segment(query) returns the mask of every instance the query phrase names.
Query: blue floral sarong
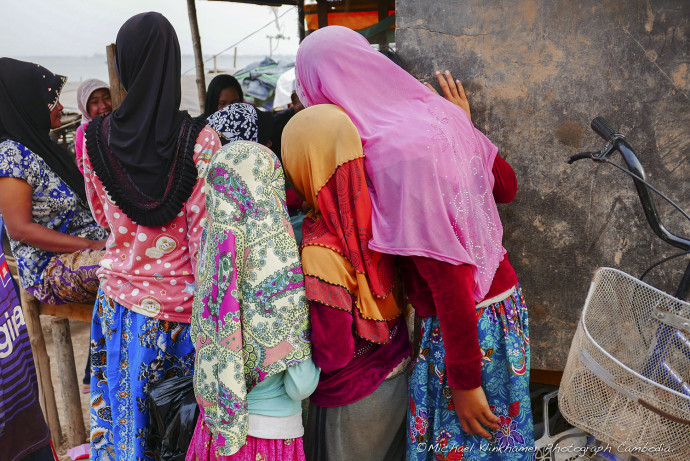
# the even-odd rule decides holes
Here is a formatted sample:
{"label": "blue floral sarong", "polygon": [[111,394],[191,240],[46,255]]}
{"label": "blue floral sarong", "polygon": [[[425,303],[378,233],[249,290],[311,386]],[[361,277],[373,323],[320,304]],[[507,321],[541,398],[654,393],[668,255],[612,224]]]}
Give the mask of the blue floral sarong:
{"label": "blue floral sarong", "polygon": [[155,455],[146,442],[149,431],[148,393],[151,386],[167,377],[192,375],[195,351],[189,335],[189,324],[165,321],[133,312],[107,296],[99,289],[91,329],[91,362],[90,459],[102,461],[153,460]]}
{"label": "blue floral sarong", "polygon": [[470,436],[463,432],[455,411],[445,371],[445,348],[437,316],[422,319],[420,351],[411,368],[409,384],[410,404],[408,410],[407,461],[456,461],[501,460],[518,461],[534,459],[534,435],[529,393],[529,370],[530,364],[527,308],[519,284],[508,298],[477,310],[479,339],[482,356],[481,374],[482,386],[491,409],[500,419],[500,429],[492,434],[493,438],[489,441],[479,436]]}

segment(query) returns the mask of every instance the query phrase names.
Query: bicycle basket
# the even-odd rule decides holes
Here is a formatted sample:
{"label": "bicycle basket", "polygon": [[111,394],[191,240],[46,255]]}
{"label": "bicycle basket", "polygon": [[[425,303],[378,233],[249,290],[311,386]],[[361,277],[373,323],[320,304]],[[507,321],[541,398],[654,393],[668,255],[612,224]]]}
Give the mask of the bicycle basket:
{"label": "bicycle basket", "polygon": [[558,394],[559,406],[563,415],[571,424],[590,433],[616,450],[630,453],[640,458],[668,461],[690,461],[690,305],[648,285],[623,272],[610,268],[601,268],[595,273],[571,347]]}

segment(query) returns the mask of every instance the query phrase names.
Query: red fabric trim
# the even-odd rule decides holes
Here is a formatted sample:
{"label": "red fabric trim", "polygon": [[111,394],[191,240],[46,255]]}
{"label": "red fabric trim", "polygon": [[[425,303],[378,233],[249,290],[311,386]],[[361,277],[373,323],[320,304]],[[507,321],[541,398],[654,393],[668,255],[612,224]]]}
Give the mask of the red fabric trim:
{"label": "red fabric trim", "polygon": [[389,341],[390,337],[390,330],[397,321],[397,317],[391,320],[377,320],[364,318],[360,310],[356,305],[356,301],[351,293],[344,287],[329,283],[311,275],[305,274],[305,288],[308,294],[309,300],[313,303],[318,303],[329,308],[335,309],[346,312],[352,316],[354,325],[353,330],[356,335],[371,342],[379,344],[383,344]]}
{"label": "red fabric trim", "polygon": [[305,274],[305,290],[310,301],[315,301],[325,305],[352,313],[354,302],[352,294],[344,287],[331,284],[311,275]]}
{"label": "red fabric trim", "polygon": [[352,265],[357,272],[366,274],[372,293],[382,299],[392,292],[394,281],[394,257],[370,250],[368,244],[372,237],[371,216],[372,210],[371,201],[365,181],[364,158],[358,158],[339,166],[331,177],[318,193],[317,202],[323,218],[316,221],[308,218],[303,221],[303,237],[302,246],[317,245],[326,247],[344,256]]}

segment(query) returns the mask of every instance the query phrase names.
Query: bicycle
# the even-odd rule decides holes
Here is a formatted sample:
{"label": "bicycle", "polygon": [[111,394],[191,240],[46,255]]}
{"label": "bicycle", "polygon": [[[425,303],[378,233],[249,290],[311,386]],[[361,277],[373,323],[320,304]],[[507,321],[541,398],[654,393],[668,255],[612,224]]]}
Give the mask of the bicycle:
{"label": "bicycle", "polygon": [[[584,159],[611,163],[632,177],[648,223],[658,238],[684,251],[654,265],[638,279],[616,269],[603,267],[595,272],[571,347],[558,394],[560,411],[569,423],[585,431],[612,448],[638,457],[666,461],[690,461],[690,303],[685,301],[690,287],[690,263],[686,269],[676,293],[672,296],[641,281],[652,268],[674,257],[690,254],[690,240],[671,233],[662,223],[656,208],[652,192],[656,192],[674,206],[690,221],[688,214],[647,182],[644,169],[625,136],[613,130],[605,119],[598,117],[592,121],[591,128],[608,143],[600,151],[580,153],[569,158],[569,163]],[[608,157],[616,151],[620,153],[627,168],[612,163]]]}

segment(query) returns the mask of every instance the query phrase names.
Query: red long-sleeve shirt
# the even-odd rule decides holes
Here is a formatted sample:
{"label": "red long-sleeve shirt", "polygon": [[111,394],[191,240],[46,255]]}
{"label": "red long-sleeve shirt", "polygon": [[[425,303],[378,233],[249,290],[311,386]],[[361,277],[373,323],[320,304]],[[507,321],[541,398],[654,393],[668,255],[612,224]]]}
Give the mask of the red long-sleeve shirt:
{"label": "red long-sleeve shirt", "polygon": [[[473,389],[481,385],[481,352],[479,346],[476,313],[476,306],[474,300],[474,279],[470,265],[455,265],[424,257],[398,257],[403,284],[417,315],[421,317],[438,316],[446,352],[445,361],[449,387],[461,389]],[[497,156],[492,169],[495,180],[493,195],[497,203],[508,203],[515,199],[517,188],[517,180],[514,172],[506,161]],[[518,283],[517,276],[506,255],[498,267],[489,291],[484,299],[491,298],[506,291]]]}

